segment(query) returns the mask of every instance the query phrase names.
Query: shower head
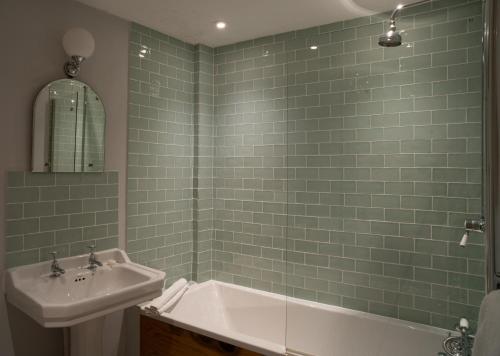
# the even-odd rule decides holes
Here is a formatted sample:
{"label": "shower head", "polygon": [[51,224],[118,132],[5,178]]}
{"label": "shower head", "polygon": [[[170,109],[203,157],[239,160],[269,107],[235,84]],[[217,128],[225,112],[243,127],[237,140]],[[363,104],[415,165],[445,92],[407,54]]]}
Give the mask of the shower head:
{"label": "shower head", "polygon": [[390,17],[390,26],[389,31],[385,34],[379,37],[378,45],[385,47],[396,47],[402,45],[402,39],[400,34],[396,30],[396,22],[395,20],[398,13],[402,10],[404,6],[403,4],[399,4],[392,13]]}
{"label": "shower head", "polygon": [[385,34],[379,37],[379,39],[378,43],[380,46],[387,47],[396,47],[401,45],[402,43],[402,38],[400,34],[396,29],[395,22],[394,20],[391,20],[391,23],[389,31]]}

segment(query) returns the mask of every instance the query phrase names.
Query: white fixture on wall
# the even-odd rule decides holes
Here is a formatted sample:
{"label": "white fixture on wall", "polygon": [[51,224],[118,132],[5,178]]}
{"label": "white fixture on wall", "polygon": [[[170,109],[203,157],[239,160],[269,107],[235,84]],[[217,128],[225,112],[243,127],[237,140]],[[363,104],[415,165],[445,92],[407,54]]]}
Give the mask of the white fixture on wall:
{"label": "white fixture on wall", "polygon": [[72,28],[65,33],[62,40],[63,47],[67,55],[70,57],[69,61],[65,63],[64,70],[66,75],[71,78],[76,77],[79,73],[81,63],[93,54],[95,46],[94,38],[90,32],[82,28]]}

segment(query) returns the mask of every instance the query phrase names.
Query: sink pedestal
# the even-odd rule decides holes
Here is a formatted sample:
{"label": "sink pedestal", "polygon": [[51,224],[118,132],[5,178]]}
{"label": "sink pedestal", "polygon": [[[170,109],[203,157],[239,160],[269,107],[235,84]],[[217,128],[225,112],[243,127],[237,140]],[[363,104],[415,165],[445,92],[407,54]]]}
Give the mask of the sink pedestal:
{"label": "sink pedestal", "polygon": [[70,327],[70,356],[103,356],[103,329],[105,317],[99,317]]}

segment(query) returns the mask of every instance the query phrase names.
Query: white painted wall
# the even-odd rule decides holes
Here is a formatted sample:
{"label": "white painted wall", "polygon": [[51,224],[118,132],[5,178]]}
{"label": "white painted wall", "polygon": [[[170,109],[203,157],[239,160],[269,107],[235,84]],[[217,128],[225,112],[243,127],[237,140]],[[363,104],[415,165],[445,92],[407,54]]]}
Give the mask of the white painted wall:
{"label": "white painted wall", "polygon": [[[106,147],[106,169],[119,171],[119,224],[120,247],[125,248],[125,209],[127,153],[127,103],[129,22],[70,0],[0,0],[0,7],[0,118],[0,277],[4,274],[4,232],[5,182],[6,172],[29,170],[31,159],[31,146],[32,104],[37,93],[46,83],[65,76],[62,70],[66,57],[60,41],[66,30],[73,27],[84,27],[92,33],[96,42],[95,54],[83,64],[80,79],[93,87],[103,100],[107,114]],[[5,356],[42,356],[59,356],[62,351],[62,334],[60,330],[39,328],[36,323],[5,303],[3,296],[3,282],[0,287],[0,355]],[[114,317],[118,324],[121,320],[121,315]],[[109,344],[110,349],[117,348]],[[116,339],[116,335],[108,339]]]}

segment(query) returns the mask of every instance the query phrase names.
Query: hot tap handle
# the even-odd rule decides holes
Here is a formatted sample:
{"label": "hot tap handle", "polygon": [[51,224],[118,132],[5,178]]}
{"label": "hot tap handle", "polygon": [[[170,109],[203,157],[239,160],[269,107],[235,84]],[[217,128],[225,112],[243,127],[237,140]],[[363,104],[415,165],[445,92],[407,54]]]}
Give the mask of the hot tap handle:
{"label": "hot tap handle", "polygon": [[469,235],[469,231],[466,230],[460,242],[460,247],[466,247],[468,241]]}

